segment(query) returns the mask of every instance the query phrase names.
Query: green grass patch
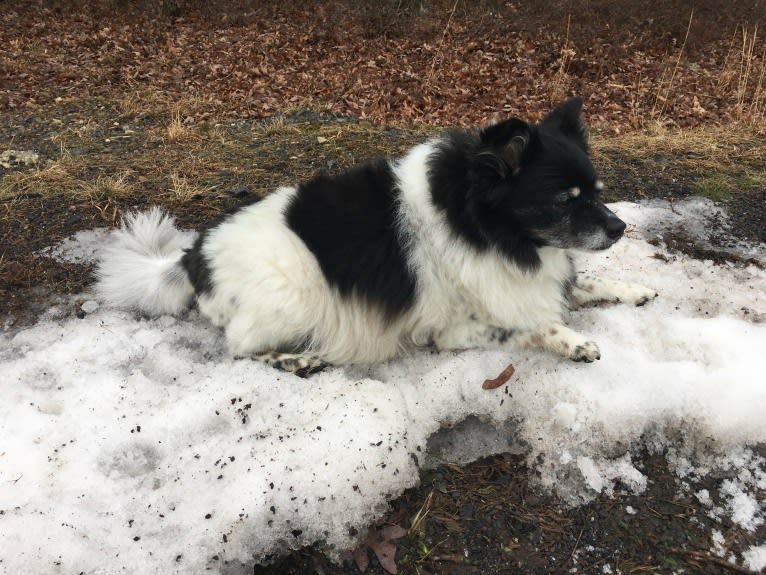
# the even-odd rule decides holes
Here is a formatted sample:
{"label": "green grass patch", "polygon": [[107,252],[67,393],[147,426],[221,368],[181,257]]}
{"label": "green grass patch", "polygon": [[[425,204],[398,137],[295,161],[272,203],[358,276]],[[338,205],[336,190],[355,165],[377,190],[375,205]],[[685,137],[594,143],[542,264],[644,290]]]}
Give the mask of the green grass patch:
{"label": "green grass patch", "polygon": [[716,201],[728,201],[732,197],[733,189],[732,180],[728,177],[722,174],[715,174],[715,175],[704,177],[695,181],[692,187],[695,193],[700,196]]}

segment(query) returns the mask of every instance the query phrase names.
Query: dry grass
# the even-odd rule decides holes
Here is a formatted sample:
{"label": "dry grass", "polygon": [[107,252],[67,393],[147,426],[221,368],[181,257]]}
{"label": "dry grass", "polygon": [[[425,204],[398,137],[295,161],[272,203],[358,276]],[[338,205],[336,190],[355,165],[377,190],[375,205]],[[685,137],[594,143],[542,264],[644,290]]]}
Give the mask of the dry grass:
{"label": "dry grass", "polygon": [[166,128],[166,141],[171,142],[179,142],[195,135],[194,132],[187,127],[182,120],[180,108],[175,108],[171,113],[169,122]]}
{"label": "dry grass", "polygon": [[270,137],[282,135],[289,131],[294,134],[296,131],[294,126],[287,126],[285,119],[285,115],[278,115],[267,120],[258,125],[255,132],[262,137]]}
{"label": "dry grass", "polygon": [[550,92],[549,100],[553,105],[564,100],[569,92],[570,78],[568,71],[572,61],[576,54],[570,42],[570,35],[571,13],[567,19],[567,23],[565,39],[559,54],[559,67],[556,73]]}
{"label": "dry grass", "polygon": [[756,24],[751,32],[746,25],[736,29],[730,43],[721,72],[714,89],[715,96],[721,99],[732,93],[735,97],[735,117],[740,121],[746,122],[754,127],[760,133],[766,132],[766,44],[760,54],[756,51],[758,39],[758,28]]}
{"label": "dry grass", "polygon": [[185,203],[197,197],[201,197],[208,190],[191,182],[185,177],[176,173],[172,173],[169,178],[169,190],[173,198],[177,201]]}
{"label": "dry grass", "polygon": [[424,523],[430,511],[434,494],[434,490],[431,490],[426,497],[423,503],[418,511],[411,520],[411,525],[408,531],[408,536],[411,537],[420,534]]}
{"label": "dry grass", "polygon": [[426,85],[430,87],[433,83],[433,81],[441,66],[441,62],[443,57],[443,50],[445,41],[449,33],[450,27],[456,10],[460,0],[455,0],[442,33],[437,49],[432,59],[429,71],[426,77]]}
{"label": "dry grass", "polygon": [[764,130],[764,113],[766,106],[766,93],[764,89],[764,77],[766,70],[766,47],[761,55],[759,67],[755,51],[758,29],[756,25],[751,33],[746,28],[742,28],[742,44],[736,88],[737,101],[736,116],[738,120],[747,122]]}
{"label": "dry grass", "polygon": [[688,38],[693,20],[694,13],[693,9],[690,14],[685,36],[679,51],[676,61],[669,78],[666,83],[665,79],[667,75],[668,69],[663,70],[663,74],[659,81],[653,106],[650,113],[650,118],[654,121],[656,121],[664,116],[666,105],[670,98],[674,80],[677,74]]}
{"label": "dry grass", "polygon": [[[58,127],[47,141],[55,143],[55,151],[49,147],[46,156],[58,158],[34,169],[11,170],[0,177],[0,200],[21,194],[60,195],[96,202],[110,202],[116,198],[127,199],[133,195],[154,195],[163,202],[200,202],[213,205],[230,197],[229,192],[238,184],[261,196],[278,187],[306,179],[321,169],[338,170],[375,156],[397,154],[432,135],[436,129],[423,125],[397,128],[393,137],[383,127],[361,122],[339,120],[303,110],[294,110],[248,125],[216,120],[215,106],[193,99],[170,103],[162,93],[131,95],[110,102],[96,101],[98,112]],[[597,161],[614,162],[616,158],[635,158],[652,162],[659,154],[684,167],[682,171],[699,181],[700,189],[723,194],[766,181],[766,136],[753,125],[749,117],[733,125],[682,130],[669,128],[661,122],[649,122],[639,131],[627,133],[617,138],[593,135],[591,144]],[[128,120],[132,136],[104,145],[104,128],[112,125],[116,114],[143,116],[143,127]],[[761,60],[748,71],[750,91],[762,79]],[[566,42],[561,51],[560,74],[567,76]],[[729,87],[722,85],[721,90],[735,89],[734,75]],[[706,180],[721,171],[726,177]],[[193,116],[196,120],[183,123],[184,116]],[[755,33],[747,35],[749,47]]]}
{"label": "dry grass", "polygon": [[616,152],[619,156],[637,159],[655,159],[660,155],[671,160],[684,163],[691,171],[702,173],[719,171],[740,174],[750,174],[755,177],[766,172],[766,138],[747,122],[743,122],[724,126],[710,126],[685,130],[669,128],[660,123],[654,123],[644,130],[625,134],[619,138],[594,135],[590,138],[595,158],[603,157],[605,152]]}
{"label": "dry grass", "polygon": [[115,175],[106,175],[98,176],[94,181],[84,181],[79,184],[84,195],[89,201],[100,202],[129,197],[133,191],[133,186],[128,172],[122,172]]}
{"label": "dry grass", "polygon": [[[712,90],[712,96],[723,102],[733,102],[733,116],[738,123],[746,125],[750,131],[760,134],[766,133],[766,43],[758,53],[759,40],[757,23],[751,30],[747,25],[743,25],[735,30],[720,72]],[[666,117],[666,107],[674,98],[674,82],[681,64],[694,15],[693,10],[690,15],[686,33],[673,66],[665,68],[656,88],[653,105],[646,120],[632,116],[632,124],[637,127],[650,127],[656,123],[668,123],[673,119]],[[705,112],[695,95],[694,104],[694,111],[704,116]],[[640,93],[640,77],[636,93]]]}
{"label": "dry grass", "polygon": [[136,116],[141,113],[146,109],[146,103],[139,93],[132,91],[124,94],[116,101],[116,106],[123,116]]}
{"label": "dry grass", "polygon": [[23,194],[39,194],[43,196],[48,196],[54,194],[77,194],[82,188],[82,182],[79,176],[85,162],[68,154],[63,154],[59,160],[51,162],[44,166],[32,171],[11,172],[0,179],[0,200]]}

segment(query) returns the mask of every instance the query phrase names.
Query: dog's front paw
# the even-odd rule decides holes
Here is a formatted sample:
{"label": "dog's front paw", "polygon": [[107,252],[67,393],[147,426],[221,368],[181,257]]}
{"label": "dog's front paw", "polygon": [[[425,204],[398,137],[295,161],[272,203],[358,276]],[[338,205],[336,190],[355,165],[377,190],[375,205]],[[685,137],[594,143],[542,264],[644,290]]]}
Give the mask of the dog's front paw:
{"label": "dog's front paw", "polygon": [[620,284],[620,289],[615,294],[620,302],[631,304],[637,306],[641,306],[654,299],[658,296],[658,292],[653,289],[637,284],[630,283]]}
{"label": "dog's front paw", "polygon": [[600,351],[596,343],[589,340],[583,335],[561,324],[555,324],[544,330],[527,334],[526,343],[532,346],[543,348],[575,361],[592,362],[600,358]]}
{"label": "dog's front paw", "polygon": [[600,351],[596,343],[592,341],[586,341],[575,346],[572,350],[568,357],[574,361],[590,363],[596,360],[600,360]]}

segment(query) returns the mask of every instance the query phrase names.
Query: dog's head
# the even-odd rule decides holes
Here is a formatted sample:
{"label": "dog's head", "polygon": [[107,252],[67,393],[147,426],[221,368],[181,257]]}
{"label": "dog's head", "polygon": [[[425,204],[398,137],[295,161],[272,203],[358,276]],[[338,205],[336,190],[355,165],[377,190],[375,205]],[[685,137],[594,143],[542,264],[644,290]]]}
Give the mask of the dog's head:
{"label": "dog's head", "polygon": [[523,236],[537,246],[551,246],[566,249],[600,250],[608,248],[621,238],[626,224],[606,207],[599,197],[603,187],[589,158],[584,127],[581,120],[582,99],[573,98],[555,109],[536,125],[513,119],[486,127],[480,134],[481,146],[477,157],[485,175],[480,193],[489,209],[484,212],[494,233],[502,237],[504,229]]}

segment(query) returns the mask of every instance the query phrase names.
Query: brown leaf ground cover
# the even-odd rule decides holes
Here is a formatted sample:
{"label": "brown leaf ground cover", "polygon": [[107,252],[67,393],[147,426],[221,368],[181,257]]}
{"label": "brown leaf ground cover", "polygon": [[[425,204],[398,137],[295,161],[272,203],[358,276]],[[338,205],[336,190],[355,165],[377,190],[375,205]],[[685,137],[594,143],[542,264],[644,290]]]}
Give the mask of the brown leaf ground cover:
{"label": "brown leaf ground cover", "polygon": [[134,92],[147,87],[165,92],[175,99],[192,96],[225,105],[234,117],[267,117],[288,107],[318,108],[381,122],[450,125],[481,122],[503,113],[537,119],[555,102],[574,92],[586,98],[592,124],[614,132],[634,129],[655,121],[681,126],[745,119],[762,124],[764,101],[764,44],[757,33],[766,13],[763,3],[742,1],[693,3],[678,1],[652,3],[565,1],[545,4],[491,1],[432,0],[339,2],[190,2],[176,1],[132,3],[22,0],[4,5],[0,61],[0,109],[13,110],[61,99]]}
{"label": "brown leaf ground cover", "polygon": [[[323,170],[336,171],[370,156],[399,153],[441,127],[475,123],[510,114],[536,120],[554,103],[573,93],[585,96],[594,158],[613,200],[704,195],[724,204],[743,239],[766,241],[766,162],[763,23],[766,5],[756,2],[662,2],[648,8],[641,3],[574,0],[545,4],[495,1],[397,0],[326,2],[230,1],[97,2],[20,0],[0,3],[0,150],[34,151],[39,159],[26,163],[13,159],[0,169],[0,327],[7,331],[29,324],[55,299],[75,316],[80,308],[72,298],[92,283],[92,267],[40,257],[39,251],[81,229],[116,225],[123,211],[158,203],[170,209],[184,226],[197,228],[252,196]],[[730,573],[742,570],[712,554],[711,528],[722,531],[726,553],[737,554],[764,536],[763,529],[749,534],[727,520],[714,522],[688,493],[705,487],[713,494],[724,477],[711,477],[682,494],[660,455],[640,458],[651,483],[643,495],[618,494],[572,510],[534,489],[523,456],[502,455],[461,468],[446,466],[422,474],[422,485],[398,498],[371,534],[408,531],[404,536],[373,541],[342,566],[330,564],[318,549],[307,549],[252,568],[257,574],[352,574],[367,560],[369,573],[385,573],[378,552],[396,550],[395,564],[401,574],[602,573],[606,565],[616,573]],[[737,262],[725,249],[702,252],[684,237],[667,237],[666,245],[702,257]]]}

